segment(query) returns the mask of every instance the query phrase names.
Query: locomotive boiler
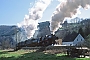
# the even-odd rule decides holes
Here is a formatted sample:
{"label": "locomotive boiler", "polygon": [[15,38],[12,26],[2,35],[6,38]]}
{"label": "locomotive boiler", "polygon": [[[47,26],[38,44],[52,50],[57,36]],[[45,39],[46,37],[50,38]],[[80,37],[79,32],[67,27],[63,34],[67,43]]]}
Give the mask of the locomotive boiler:
{"label": "locomotive boiler", "polygon": [[41,37],[36,39],[32,38],[34,39],[29,39],[25,41],[21,42],[20,41],[17,45],[18,48],[27,47],[37,47],[35,46],[40,47],[44,47],[42,46],[46,47],[45,46],[53,45],[57,42],[54,41],[59,38],[52,34],[50,35],[46,35],[45,37]]}

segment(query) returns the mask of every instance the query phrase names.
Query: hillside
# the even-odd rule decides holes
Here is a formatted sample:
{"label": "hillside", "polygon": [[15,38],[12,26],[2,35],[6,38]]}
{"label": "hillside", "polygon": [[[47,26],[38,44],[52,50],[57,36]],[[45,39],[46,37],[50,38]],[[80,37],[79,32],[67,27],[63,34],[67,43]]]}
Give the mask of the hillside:
{"label": "hillside", "polygon": [[[9,26],[3,25],[1,26],[0,27],[0,46],[2,46],[3,44],[3,47],[8,47],[6,46],[5,45],[6,44],[11,44],[7,46],[9,46],[9,47],[14,46],[15,47],[16,42],[25,41],[27,38],[25,34],[25,31],[21,28],[16,27],[18,26]],[[79,33],[87,40],[89,40],[90,38],[86,38],[88,37],[89,34],[90,36],[90,26],[89,22],[90,24],[90,19],[84,19],[81,21],[73,23],[69,23],[66,21],[60,25],[62,25],[62,27],[58,29],[55,33],[55,34],[58,38],[62,39],[67,35],[73,32],[75,32]],[[38,30],[35,31],[34,38],[45,37],[46,35],[50,35],[51,34],[50,29],[49,25],[50,27],[50,22],[48,21],[44,22],[38,23],[40,24],[36,27],[38,27]]]}
{"label": "hillside", "polygon": [[[0,36],[3,35],[11,35],[8,33],[12,31],[15,30],[16,26],[11,26],[1,25],[0,28]],[[13,33],[14,32],[12,32],[12,33]]]}
{"label": "hillside", "polygon": [[71,33],[75,31],[75,32],[79,33],[80,28],[81,29],[84,37],[86,38],[90,33],[90,26],[89,22],[90,24],[90,19],[84,19],[80,22],[74,23],[67,23],[66,21],[63,23],[61,28],[60,28],[55,32],[56,34],[59,38],[63,38],[66,34]]}
{"label": "hillside", "polygon": [[41,37],[45,37],[46,35],[50,35],[51,34],[50,29],[49,25],[50,27],[50,22],[48,21],[44,22],[39,23],[37,27],[38,27],[38,31],[37,29],[36,34],[34,34],[34,37],[36,35],[36,38]]}
{"label": "hillside", "polygon": [[[20,28],[17,28],[18,27],[14,25],[12,26],[1,25],[0,28],[0,46],[2,46],[4,48],[2,49],[7,48],[14,48],[16,43],[16,36],[15,38],[16,34],[20,31]],[[15,30],[17,29],[17,31]]]}

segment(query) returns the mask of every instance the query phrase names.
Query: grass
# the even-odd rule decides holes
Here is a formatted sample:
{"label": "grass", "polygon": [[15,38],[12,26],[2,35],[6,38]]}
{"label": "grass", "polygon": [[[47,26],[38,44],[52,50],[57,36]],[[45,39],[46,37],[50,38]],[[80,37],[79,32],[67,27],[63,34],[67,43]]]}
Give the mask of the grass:
{"label": "grass", "polygon": [[4,51],[0,50],[0,60],[90,60],[90,58],[72,58],[68,57],[64,54],[49,54],[42,52],[31,52],[27,50],[21,50],[13,52],[8,51]]}

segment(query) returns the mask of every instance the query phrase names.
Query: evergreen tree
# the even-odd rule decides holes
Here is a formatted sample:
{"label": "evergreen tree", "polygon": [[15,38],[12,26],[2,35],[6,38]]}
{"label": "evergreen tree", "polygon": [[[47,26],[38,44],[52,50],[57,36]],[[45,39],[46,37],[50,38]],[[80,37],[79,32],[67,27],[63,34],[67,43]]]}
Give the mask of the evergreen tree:
{"label": "evergreen tree", "polygon": [[80,27],[78,31],[78,33],[82,35],[84,37],[85,37],[84,34],[83,29]]}

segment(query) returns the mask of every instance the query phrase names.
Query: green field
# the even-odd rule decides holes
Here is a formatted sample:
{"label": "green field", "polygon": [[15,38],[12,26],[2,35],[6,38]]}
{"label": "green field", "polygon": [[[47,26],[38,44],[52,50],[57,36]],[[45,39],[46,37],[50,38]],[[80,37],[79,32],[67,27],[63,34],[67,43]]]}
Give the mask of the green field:
{"label": "green field", "polygon": [[14,51],[4,51],[0,50],[0,60],[90,60],[90,58],[72,58],[68,57],[64,54],[47,54],[43,52],[31,52],[27,50],[21,50],[13,52]]}

